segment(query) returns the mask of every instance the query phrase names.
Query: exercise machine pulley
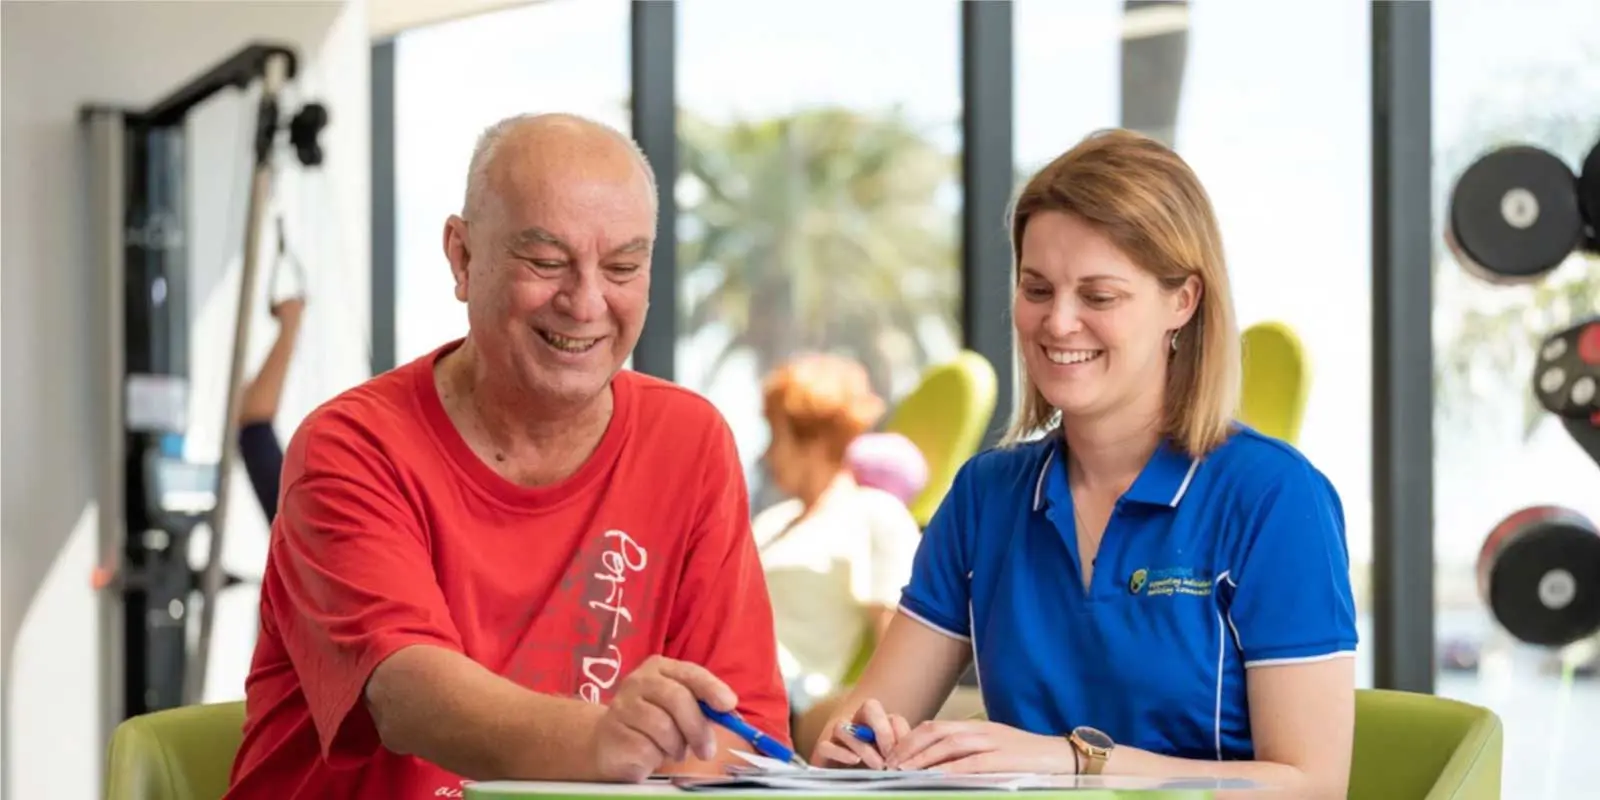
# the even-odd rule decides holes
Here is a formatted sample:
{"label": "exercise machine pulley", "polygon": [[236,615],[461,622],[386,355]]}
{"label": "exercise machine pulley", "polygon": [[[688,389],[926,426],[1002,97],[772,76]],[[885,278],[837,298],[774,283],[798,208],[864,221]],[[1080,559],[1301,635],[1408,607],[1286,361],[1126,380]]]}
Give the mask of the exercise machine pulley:
{"label": "exercise machine pulley", "polygon": [[[232,466],[237,456],[238,412],[261,242],[279,150],[285,141],[301,166],[314,167],[324,160],[318,137],[329,119],[325,106],[307,102],[290,116],[282,109],[284,90],[297,76],[298,56],[290,47],[266,43],[248,45],[146,109],[87,104],[79,115],[88,140],[90,203],[97,235],[95,257],[106,283],[107,389],[99,495],[99,543],[103,561],[92,580],[101,600],[103,735],[125,718],[200,701],[218,592],[240,580],[221,571],[221,558]],[[196,107],[223,92],[259,87],[250,152],[251,183],[245,219],[238,307],[234,323],[221,454],[215,464],[187,461],[182,446],[189,429],[190,379],[188,116]],[[189,551],[194,532],[203,523],[210,531],[208,557],[199,570],[190,564]],[[198,637],[192,637],[196,605],[200,610]]]}
{"label": "exercise machine pulley", "polygon": [[[1528,285],[1542,280],[1575,252],[1600,255],[1600,144],[1596,142],[1576,175],[1558,156],[1528,145],[1512,145],[1491,151],[1464,170],[1451,195],[1446,236],[1449,247],[1467,272],[1496,286]],[[1497,622],[1516,640],[1545,647],[1563,647],[1600,633],[1600,527],[1575,509],[1539,504],[1513,512],[1493,528],[1481,548],[1477,563],[1478,590]],[[1544,337],[1537,349],[1530,388],[1544,410],[1557,418],[1581,449],[1600,467],[1600,317],[1581,319]]]}

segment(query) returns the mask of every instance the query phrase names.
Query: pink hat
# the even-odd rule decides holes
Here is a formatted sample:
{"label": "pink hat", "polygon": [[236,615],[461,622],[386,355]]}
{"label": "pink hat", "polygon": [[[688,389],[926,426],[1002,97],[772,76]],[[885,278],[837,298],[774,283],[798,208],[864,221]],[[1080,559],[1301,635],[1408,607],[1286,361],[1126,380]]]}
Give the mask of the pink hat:
{"label": "pink hat", "polygon": [[920,450],[905,436],[894,433],[868,433],[855,438],[845,452],[845,466],[850,470],[858,484],[878,489],[890,493],[909,505],[928,483],[928,467]]}

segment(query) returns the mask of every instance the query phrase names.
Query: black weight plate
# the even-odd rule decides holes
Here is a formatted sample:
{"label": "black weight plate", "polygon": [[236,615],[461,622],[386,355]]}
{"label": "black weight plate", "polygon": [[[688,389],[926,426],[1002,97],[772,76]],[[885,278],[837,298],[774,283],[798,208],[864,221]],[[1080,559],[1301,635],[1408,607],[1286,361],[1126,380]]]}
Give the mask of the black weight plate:
{"label": "black weight plate", "polygon": [[1465,267],[1487,281],[1519,283],[1537,279],[1557,267],[1580,244],[1582,229],[1575,178],[1565,163],[1546,151],[1526,146],[1513,146],[1497,150],[1476,161],[1463,174],[1453,190],[1449,214],[1450,236]]}
{"label": "black weight plate", "polygon": [[1533,372],[1532,389],[1536,398],[1545,410],[1559,417],[1587,420],[1600,411],[1600,316],[1595,316],[1548,335],[1540,343]]}
{"label": "black weight plate", "polygon": [[1586,158],[1582,168],[1579,184],[1580,207],[1590,228],[1589,250],[1600,253],[1600,142],[1597,142]]}
{"label": "black weight plate", "polygon": [[1600,538],[1591,527],[1553,522],[1529,526],[1504,543],[1490,569],[1489,605],[1493,614],[1505,629],[1518,640],[1540,646],[1559,647],[1574,643],[1600,631]]}

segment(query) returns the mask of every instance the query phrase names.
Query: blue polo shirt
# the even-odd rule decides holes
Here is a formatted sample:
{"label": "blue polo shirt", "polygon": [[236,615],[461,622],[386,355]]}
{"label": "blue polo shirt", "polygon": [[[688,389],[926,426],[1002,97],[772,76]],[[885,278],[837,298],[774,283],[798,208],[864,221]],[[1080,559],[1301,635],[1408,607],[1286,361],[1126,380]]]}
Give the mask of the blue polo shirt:
{"label": "blue polo shirt", "polygon": [[1123,744],[1170,756],[1218,760],[1253,759],[1245,676],[1247,668],[1353,655],[1358,639],[1342,507],[1334,487],[1299,452],[1284,443],[1243,428],[1200,461],[1162,445],[1114,508],[1100,545],[1088,590],[1079,576],[1075,519],[1060,435],[982,453],[965,464],[926,532],[901,602],[902,611],[946,635],[971,643],[988,719],[1039,734],[1064,734],[1080,724],[1096,727]]}

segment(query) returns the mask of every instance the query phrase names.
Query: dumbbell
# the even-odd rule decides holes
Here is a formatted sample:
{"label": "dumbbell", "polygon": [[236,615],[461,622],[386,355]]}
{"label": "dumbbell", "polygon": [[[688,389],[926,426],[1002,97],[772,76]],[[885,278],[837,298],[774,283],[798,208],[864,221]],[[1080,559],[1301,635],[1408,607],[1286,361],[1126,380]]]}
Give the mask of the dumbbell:
{"label": "dumbbell", "polygon": [[1585,452],[1600,466],[1600,316],[1595,316],[1546,336],[1539,346],[1532,381],[1534,395],[1545,410],[1561,419],[1565,427]]}
{"label": "dumbbell", "polygon": [[1528,145],[1505,146],[1489,152],[1466,169],[1452,191],[1447,218],[1446,241],[1461,266],[1476,277],[1494,284],[1515,284],[1535,282],[1554,270],[1574,251],[1600,252],[1600,142],[1586,157],[1579,177],[1558,156]]}
{"label": "dumbbell", "polygon": [[[1558,506],[1535,506],[1510,515],[1490,532],[1478,557],[1479,592],[1496,619],[1514,637],[1530,644],[1558,647],[1578,641],[1600,630],[1600,530],[1581,513]],[[1577,442],[1600,467],[1600,317],[1595,317],[1546,336],[1538,348],[1532,382],[1534,394],[1545,410],[1559,418]]]}
{"label": "dumbbell", "polygon": [[1547,505],[1522,509],[1510,515],[1491,531],[1480,550],[1476,570],[1480,596],[1498,623],[1516,640],[1539,646],[1560,647],[1577,642],[1600,631],[1600,530],[1582,514],[1564,507]]}

